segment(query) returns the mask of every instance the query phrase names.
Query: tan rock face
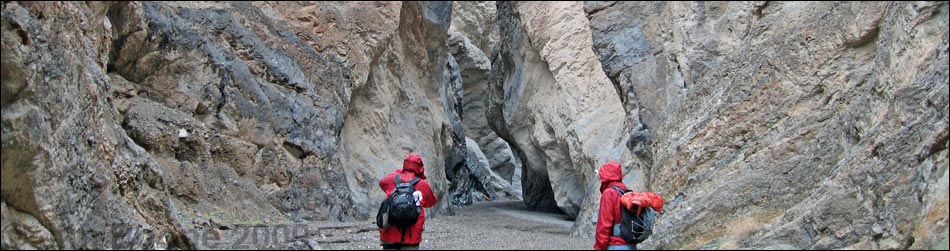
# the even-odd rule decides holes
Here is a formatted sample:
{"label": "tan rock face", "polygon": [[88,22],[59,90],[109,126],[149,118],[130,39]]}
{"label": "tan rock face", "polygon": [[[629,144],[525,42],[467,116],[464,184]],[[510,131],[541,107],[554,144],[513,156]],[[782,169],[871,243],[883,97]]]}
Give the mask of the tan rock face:
{"label": "tan rock face", "polygon": [[0,197],[2,201],[2,248],[119,249],[207,248],[200,231],[252,224],[270,225],[322,220],[351,221],[371,217],[384,193],[378,189],[378,179],[399,167],[408,152],[421,154],[440,202],[426,214],[437,218],[476,200],[523,198],[528,209],[563,212],[575,219],[573,234],[592,237],[600,193],[595,169],[607,161],[621,161],[629,187],[659,193],[668,201],[651,237],[641,248],[946,249],[950,129],[947,2],[847,3],[803,2],[486,2],[114,2],[3,2],[0,19],[2,138]]}
{"label": "tan rock face", "polygon": [[946,206],[946,199],[931,199],[947,192],[941,182],[947,174],[947,143],[947,3],[790,3],[782,2],[726,3],[664,3],[588,2],[585,7],[591,21],[593,43],[609,76],[621,92],[628,112],[636,110],[655,138],[653,171],[648,186],[668,199],[667,213],[659,218],[652,239],[643,244],[646,248],[785,248],[808,249],[843,248],[934,248],[946,240],[946,220],[930,215]]}
{"label": "tan rock face", "polygon": [[615,150],[621,143],[624,115],[623,108],[610,81],[600,69],[600,63],[591,48],[588,22],[579,3],[513,3],[503,2],[498,5],[501,39],[499,54],[494,57],[490,91],[489,120],[502,137],[512,144],[525,165],[522,181],[525,203],[532,209],[562,211],[576,218],[583,207],[588,207],[590,195],[599,192],[594,190],[595,168],[608,159],[619,158],[623,149]]}
{"label": "tan rock face", "polygon": [[[472,176],[471,180],[482,184],[474,187],[487,199],[507,198],[512,199],[521,199],[521,161],[513,152],[508,142],[498,136],[489,126],[486,110],[489,101],[486,95],[491,67],[491,62],[486,53],[476,43],[497,37],[497,26],[493,22],[478,22],[479,26],[472,26],[473,22],[467,19],[474,17],[484,19],[490,16],[492,21],[496,17],[494,3],[487,5],[471,5],[467,2],[458,2],[453,7],[453,23],[450,27],[447,42],[450,52],[457,61],[463,87],[462,122],[465,136],[473,139],[467,143],[468,151],[469,174],[482,173],[479,177]],[[474,156],[485,155],[487,166],[483,166]],[[484,30],[489,28],[493,30],[490,34],[478,34],[469,30]],[[462,181],[456,177],[455,181]],[[455,196],[468,196],[456,194]]]}
{"label": "tan rock face", "polygon": [[151,248],[156,239],[168,237],[170,246],[182,246],[183,229],[168,219],[174,215],[170,200],[164,194],[167,189],[157,162],[130,139],[120,125],[120,115],[110,101],[110,81],[105,69],[111,44],[110,24],[106,16],[108,6],[78,3],[35,3],[4,3],[1,35],[3,58],[1,75],[3,88],[2,151],[3,248]]}
{"label": "tan rock face", "polygon": [[499,38],[497,22],[498,18],[495,1],[453,1],[452,20],[450,30],[458,32],[465,37],[469,38],[476,48],[486,53],[490,53],[493,47],[497,42]]}
{"label": "tan rock face", "polygon": [[454,107],[460,98],[456,96],[459,83],[451,83],[446,64],[448,54],[444,43],[433,43],[432,40],[445,41],[448,19],[429,19],[429,17],[448,17],[450,5],[432,7],[406,3],[403,7],[395,37],[381,55],[373,61],[366,84],[355,90],[342,129],[342,160],[354,201],[362,205],[375,204],[375,207],[360,208],[362,215],[374,214],[380,201],[385,198],[385,193],[379,189],[378,180],[394,170],[402,168],[403,159],[412,151],[423,157],[428,180],[441,200],[435,210],[439,212],[448,212],[448,186],[444,165],[455,166],[464,156],[464,138],[461,134],[460,118]]}
{"label": "tan rock face", "polygon": [[[444,166],[451,155],[464,160],[464,138],[458,113],[461,86],[444,63],[450,60],[445,43],[452,5],[444,3],[195,3],[24,3],[10,2],[3,5],[3,153],[4,249],[38,247],[77,248],[204,248],[193,230],[240,224],[278,224],[309,220],[348,220],[366,218],[382,196],[375,181],[400,164],[409,149],[425,155],[429,178],[440,197],[449,197]],[[389,107],[380,120],[374,116],[374,107]],[[391,132],[384,136],[358,131],[368,128]],[[434,215],[448,211],[447,203],[440,203]]]}
{"label": "tan rock face", "polygon": [[0,204],[3,220],[2,225],[3,233],[2,242],[3,247],[21,247],[25,249],[56,249],[54,237],[46,227],[35,218],[29,214],[19,212],[14,209],[8,208],[5,202]]}

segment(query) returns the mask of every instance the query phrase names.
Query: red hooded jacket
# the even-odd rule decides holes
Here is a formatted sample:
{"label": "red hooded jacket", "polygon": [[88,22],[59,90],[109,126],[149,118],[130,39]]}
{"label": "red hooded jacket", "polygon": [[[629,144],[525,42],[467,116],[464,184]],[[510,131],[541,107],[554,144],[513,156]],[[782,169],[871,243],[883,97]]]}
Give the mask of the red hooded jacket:
{"label": "red hooded jacket", "polygon": [[[395,170],[379,181],[379,187],[386,193],[387,199],[396,187],[394,176],[399,174],[401,182],[407,182],[418,176],[421,180],[415,185],[416,190],[422,192],[422,199],[421,206],[424,208],[430,208],[436,204],[437,199],[432,190],[430,185],[427,183],[422,158],[418,155],[414,154],[410,154],[405,158],[402,170]],[[425,210],[423,209],[416,224],[411,227],[407,230],[403,244],[408,244],[412,245],[421,243],[421,236],[425,220]],[[380,238],[383,242],[392,243],[399,243],[402,237],[402,231],[394,227],[380,229]]]}
{"label": "red hooded jacket", "polygon": [[631,245],[618,236],[612,236],[613,225],[619,222],[621,217],[620,204],[620,193],[610,187],[615,186],[627,191],[627,187],[622,182],[622,171],[619,162],[609,162],[602,165],[598,171],[599,177],[601,181],[600,191],[602,192],[595,235],[595,239],[594,250],[604,250],[610,245]]}

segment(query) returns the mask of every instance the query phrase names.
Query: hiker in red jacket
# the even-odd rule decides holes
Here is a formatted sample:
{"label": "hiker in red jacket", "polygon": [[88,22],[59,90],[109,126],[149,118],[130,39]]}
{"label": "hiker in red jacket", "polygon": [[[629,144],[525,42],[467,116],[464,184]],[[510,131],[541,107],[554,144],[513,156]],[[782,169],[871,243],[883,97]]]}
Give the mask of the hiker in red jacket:
{"label": "hiker in red jacket", "polygon": [[622,190],[626,191],[627,187],[622,183],[622,171],[619,162],[607,162],[597,170],[601,183],[600,190],[602,194],[600,201],[600,205],[595,234],[595,239],[594,250],[635,250],[635,248],[631,243],[627,243],[622,237],[613,235],[614,225],[619,223],[621,218],[620,205],[620,193],[611,186],[617,186]]}
{"label": "hiker in red jacket", "polygon": [[397,186],[394,178],[397,174],[402,182],[409,182],[417,177],[421,179],[415,185],[416,194],[421,193],[421,199],[416,202],[421,207],[417,222],[404,232],[394,226],[385,227],[380,229],[380,238],[383,249],[417,250],[422,239],[422,235],[425,219],[425,214],[423,208],[430,208],[436,204],[437,200],[429,184],[426,180],[422,158],[416,154],[411,153],[404,159],[403,168],[400,170],[395,170],[379,181],[379,186],[386,194],[388,198]]}

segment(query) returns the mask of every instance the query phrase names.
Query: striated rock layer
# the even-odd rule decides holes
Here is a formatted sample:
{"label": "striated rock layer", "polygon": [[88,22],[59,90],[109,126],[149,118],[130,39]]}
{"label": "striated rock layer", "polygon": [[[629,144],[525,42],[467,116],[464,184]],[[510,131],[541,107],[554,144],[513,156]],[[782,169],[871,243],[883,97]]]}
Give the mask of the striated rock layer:
{"label": "striated rock layer", "polygon": [[[800,3],[766,2],[727,3],[599,2],[545,4],[498,2],[500,45],[493,54],[488,109],[490,127],[510,143],[524,163],[524,199],[529,209],[560,210],[575,217],[574,234],[592,236],[599,192],[591,171],[607,160],[619,160],[625,167],[625,181],[635,189],[655,191],[668,198],[667,213],[660,217],[653,239],[642,246],[652,248],[939,248],[947,242],[947,154],[948,136],[947,4],[943,2],[893,3]],[[595,104],[596,109],[584,109],[582,104]]]}
{"label": "striated rock layer", "polygon": [[497,2],[501,38],[492,57],[492,70],[488,92],[488,119],[490,127],[510,144],[523,163],[522,186],[525,203],[529,209],[562,212],[575,219],[574,233],[592,233],[599,199],[599,180],[594,171],[606,161],[615,160],[623,163],[626,182],[632,184],[646,184],[645,170],[649,167],[647,159],[636,157],[627,142],[634,138],[629,127],[639,121],[627,119],[623,104],[610,80],[603,70],[590,38],[590,24],[583,10],[583,4],[575,2],[541,3],[529,3]]}
{"label": "striated rock layer", "polygon": [[656,192],[667,198],[665,213],[659,216],[652,236],[641,249],[946,249],[948,239],[948,148],[950,144],[948,22],[948,2],[550,2],[133,2],[3,2],[0,19],[2,135],[0,201],[3,249],[61,248],[86,249],[206,248],[202,230],[235,229],[236,225],[280,225],[311,221],[350,221],[370,219],[384,194],[377,186],[378,178],[397,168],[410,151],[423,155],[430,183],[441,200],[427,215],[435,218],[478,200],[522,199],[528,209],[564,213],[574,220],[573,235],[592,237],[600,196],[596,169],[606,161],[621,161],[630,188]]}
{"label": "striated rock layer", "polygon": [[[452,11],[451,3],[332,2],[310,3],[246,3],[148,2],[142,3],[4,2],[2,24],[2,143],[3,248],[204,248],[191,241],[198,237],[193,229],[225,228],[234,224],[286,224],[292,221],[365,219],[374,212],[384,193],[378,190],[377,178],[401,166],[401,160],[408,152],[417,152],[425,158],[429,180],[440,198],[449,197],[446,162],[464,162],[466,149],[459,111],[461,95],[458,71],[446,65],[453,60],[444,45]],[[445,199],[431,215],[451,212]]]}
{"label": "striated rock layer", "polygon": [[895,248],[946,248],[947,238],[948,52],[948,7],[946,2],[889,3],[779,2],[706,3],[702,2],[585,2],[593,43],[605,71],[623,98],[628,117],[639,117],[652,135],[653,163],[647,187],[668,199],[667,213],[659,217],[653,237],[643,247],[669,249],[692,248],[890,249]]}
{"label": "striated rock layer", "polygon": [[[491,62],[485,51],[486,44],[494,44],[497,37],[497,26],[494,21],[497,16],[493,2],[458,2],[453,7],[453,22],[449,29],[447,44],[451,53],[458,63],[463,89],[462,123],[466,137],[473,139],[469,144],[469,159],[473,165],[469,165],[474,175],[480,169],[489,168],[490,171],[473,178],[483,184],[493,183],[495,185],[485,186],[480,197],[487,199],[521,199],[521,160],[514,154],[508,142],[501,138],[490,128],[486,107],[489,101],[486,94],[491,67]],[[477,163],[478,155],[484,155],[487,161],[487,167]]]}

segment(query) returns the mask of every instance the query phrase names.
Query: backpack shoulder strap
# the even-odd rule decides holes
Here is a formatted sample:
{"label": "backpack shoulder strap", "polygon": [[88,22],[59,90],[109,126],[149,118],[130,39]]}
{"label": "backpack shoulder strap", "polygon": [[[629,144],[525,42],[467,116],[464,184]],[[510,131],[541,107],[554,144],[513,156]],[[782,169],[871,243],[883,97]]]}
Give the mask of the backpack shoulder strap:
{"label": "backpack shoulder strap", "polygon": [[617,186],[612,186],[612,188],[619,192],[619,193],[621,196],[625,194],[626,192],[624,190]]}
{"label": "backpack shoulder strap", "polygon": [[[610,235],[615,236],[621,236],[620,234],[620,230],[618,227],[617,229],[618,225],[622,220],[622,211],[624,210],[621,210],[621,217],[614,218],[614,222],[612,228],[614,232]],[[611,188],[617,191],[621,197],[625,194],[624,190],[617,186],[611,186]],[[623,206],[622,202],[618,201],[618,205],[619,204],[622,209],[624,207]],[[620,200],[619,196],[617,200]]]}
{"label": "backpack shoulder strap", "polygon": [[399,173],[398,175],[397,173],[394,177],[395,185],[398,186],[401,182],[402,184],[400,177]]}
{"label": "backpack shoulder strap", "polygon": [[419,177],[415,177],[415,178],[409,181],[409,183],[413,186],[415,186],[421,179]]}

